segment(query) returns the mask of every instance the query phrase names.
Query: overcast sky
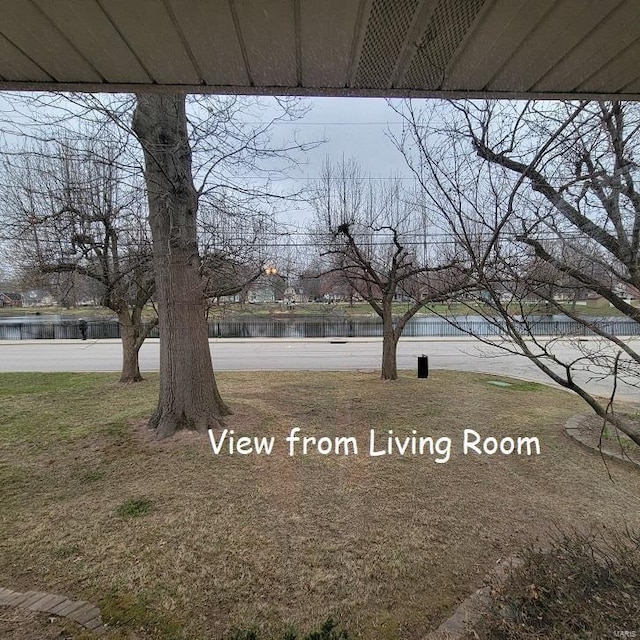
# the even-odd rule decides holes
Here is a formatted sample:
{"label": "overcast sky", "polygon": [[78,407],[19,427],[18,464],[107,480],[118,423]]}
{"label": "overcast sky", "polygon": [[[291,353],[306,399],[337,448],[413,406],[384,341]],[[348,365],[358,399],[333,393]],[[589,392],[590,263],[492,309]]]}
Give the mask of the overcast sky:
{"label": "overcast sky", "polygon": [[366,172],[373,176],[387,177],[395,172],[406,172],[406,167],[402,158],[385,134],[389,128],[398,129],[399,118],[384,99],[370,98],[314,98],[307,101],[312,106],[305,118],[294,126],[300,126],[301,133],[316,132],[318,136],[326,138],[328,142],[309,154],[309,167],[305,169],[309,176],[317,176],[321,165],[326,156],[338,161],[342,156],[356,158]]}
{"label": "overcast sky", "polygon": [[[410,175],[405,162],[387,135],[388,130],[399,131],[400,119],[383,98],[313,98],[306,101],[312,107],[302,120],[277,126],[283,129],[297,129],[300,138],[308,140],[326,140],[326,142],[306,154],[306,163],[300,166],[298,175],[292,175],[297,184],[318,178],[324,161],[327,157],[333,162],[339,162],[343,157],[355,159],[369,176],[387,178],[393,175]],[[283,217],[292,223],[303,223],[307,213],[304,206],[294,207]]]}

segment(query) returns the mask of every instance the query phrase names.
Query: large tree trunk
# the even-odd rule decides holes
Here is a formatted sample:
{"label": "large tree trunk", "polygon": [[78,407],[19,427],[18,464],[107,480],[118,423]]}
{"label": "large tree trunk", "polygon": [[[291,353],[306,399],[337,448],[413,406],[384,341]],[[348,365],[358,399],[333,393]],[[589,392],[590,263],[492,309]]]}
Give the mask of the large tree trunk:
{"label": "large tree trunk", "polygon": [[397,356],[396,356],[398,336],[393,325],[392,302],[383,300],[382,306],[383,312],[383,348],[381,378],[384,380],[395,380],[398,378],[397,371]]}
{"label": "large tree trunk", "polygon": [[132,126],[143,148],[145,156],[145,174],[149,203],[149,220],[152,234],[160,337],[160,388],[158,406],[150,424],[159,439],[172,435],[178,429],[195,429],[204,433],[209,427],[218,427],[222,416],[229,413],[218,392],[209,349],[205,312],[206,306],[200,270],[196,231],[197,197],[193,182],[184,95],[139,94]]}
{"label": "large tree trunk", "polygon": [[140,372],[138,355],[141,344],[139,340],[139,331],[140,327],[136,327],[127,313],[119,315],[120,332],[123,352],[123,361],[120,382],[125,383],[139,382],[143,379]]}

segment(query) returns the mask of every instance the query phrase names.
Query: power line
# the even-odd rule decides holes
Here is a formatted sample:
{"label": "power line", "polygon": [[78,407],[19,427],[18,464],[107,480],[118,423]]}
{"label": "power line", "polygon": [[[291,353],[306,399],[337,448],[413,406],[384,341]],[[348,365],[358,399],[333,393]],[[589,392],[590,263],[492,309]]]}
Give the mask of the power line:
{"label": "power line", "polygon": [[315,122],[282,121],[271,122],[260,121],[244,121],[243,124],[256,125],[267,125],[265,124],[280,125],[307,126],[371,126],[404,125],[404,121],[367,121],[355,122],[337,121]]}
{"label": "power line", "polygon": [[[266,180],[275,182],[288,181],[288,180],[295,181],[322,180],[323,176],[272,176],[250,175],[246,175],[242,176],[229,176],[229,179],[238,180],[247,180],[251,179],[260,180]],[[377,180],[416,180],[415,176],[362,176],[357,179],[370,181]]]}

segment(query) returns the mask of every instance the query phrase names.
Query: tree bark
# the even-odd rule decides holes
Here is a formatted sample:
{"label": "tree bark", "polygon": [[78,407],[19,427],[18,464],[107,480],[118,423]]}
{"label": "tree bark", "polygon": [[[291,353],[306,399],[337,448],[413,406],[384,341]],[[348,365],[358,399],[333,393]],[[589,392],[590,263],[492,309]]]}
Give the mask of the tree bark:
{"label": "tree bark", "polygon": [[132,323],[127,312],[126,317],[119,317],[121,339],[123,352],[123,360],[120,383],[129,383],[138,382],[143,380],[139,367],[139,350],[142,343],[139,339],[139,328]]}
{"label": "tree bark", "polygon": [[184,95],[139,94],[133,121],[133,129],[144,150],[145,174],[149,204],[149,220],[152,234],[160,342],[160,384],[158,407],[150,422],[158,440],[173,435],[177,429],[193,429],[203,432],[212,427],[220,427],[222,417],[229,413],[217,389],[210,353],[205,315],[206,305],[197,244],[196,223],[198,199],[193,180]]}
{"label": "tree bark", "polygon": [[383,300],[382,304],[383,318],[383,349],[382,360],[381,379],[386,380],[397,380],[398,376],[397,371],[397,343],[399,334],[397,334],[393,325],[392,302]]}

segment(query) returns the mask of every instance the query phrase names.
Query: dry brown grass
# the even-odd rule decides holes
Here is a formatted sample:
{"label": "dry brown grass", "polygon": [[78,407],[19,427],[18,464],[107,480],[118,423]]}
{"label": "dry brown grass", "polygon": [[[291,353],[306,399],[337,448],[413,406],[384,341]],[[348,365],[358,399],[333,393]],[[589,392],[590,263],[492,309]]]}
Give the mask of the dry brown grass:
{"label": "dry brown grass", "polygon": [[[161,444],[152,440],[141,419],[153,408],[157,381],[154,377],[139,385],[119,386],[111,376],[71,374],[0,376],[2,514],[0,518],[0,585],[19,590],[37,589],[97,602],[113,625],[112,638],[218,638],[236,628],[254,626],[269,636],[291,625],[306,632],[333,615],[353,638],[418,639],[444,619],[458,602],[479,586],[497,559],[516,553],[527,543],[546,536],[551,524],[580,527],[595,524],[639,526],[638,470],[621,462],[608,464],[616,483],[611,482],[599,457],[583,450],[562,434],[565,418],[584,408],[572,396],[527,382],[502,390],[487,384],[487,376],[436,371],[426,382],[405,375],[396,383],[382,383],[374,373],[336,373],[220,374],[221,391],[236,413],[227,424],[241,434],[276,436],[273,456],[213,456],[208,440],[187,432]],[[451,437],[454,443],[452,459],[437,465],[432,458],[287,456],[283,439],[293,425],[310,435],[354,435],[366,443],[369,429]],[[538,435],[543,450],[539,458],[461,456],[461,432],[468,427],[490,436]]]}

